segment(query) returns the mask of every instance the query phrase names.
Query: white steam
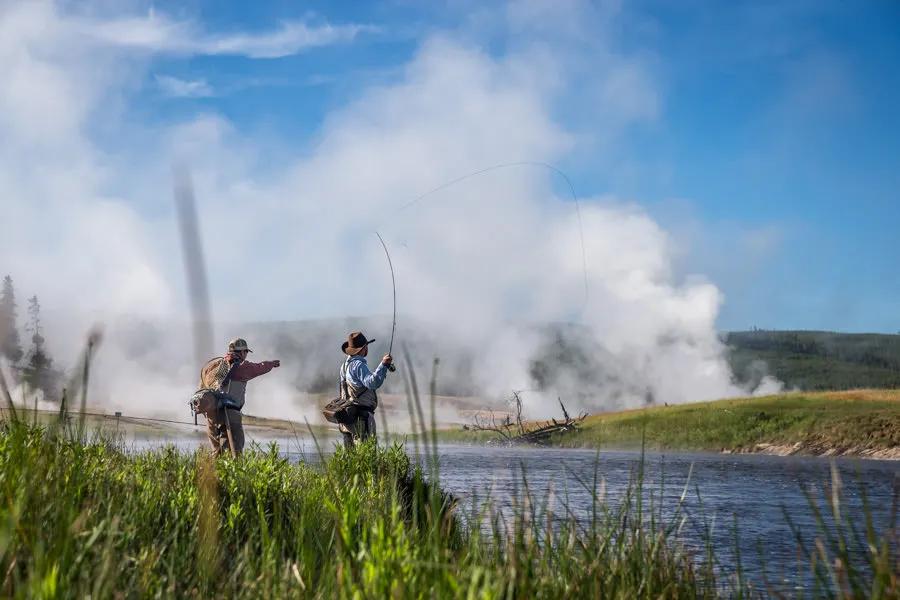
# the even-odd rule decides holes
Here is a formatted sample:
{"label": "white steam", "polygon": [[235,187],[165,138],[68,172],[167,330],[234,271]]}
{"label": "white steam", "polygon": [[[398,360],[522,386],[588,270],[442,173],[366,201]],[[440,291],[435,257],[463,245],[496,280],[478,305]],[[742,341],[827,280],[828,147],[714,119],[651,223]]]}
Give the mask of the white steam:
{"label": "white steam", "polygon": [[[12,273],[22,298],[36,292],[57,317],[48,322],[47,335],[61,361],[73,356],[90,319],[107,323],[107,335],[96,366],[92,398],[108,407],[133,413],[182,415],[197,378],[183,317],[187,314],[169,171],[173,161],[188,161],[194,173],[220,344],[233,334],[249,338],[259,329],[220,325],[227,323],[334,318],[390,313],[390,277],[374,231],[384,234],[396,265],[400,316],[398,338],[414,347],[418,365],[441,356],[443,385],[495,397],[523,389],[531,416],[554,413],[557,395],[586,410],[703,400],[747,393],[733,384],[714,325],[722,298],[716,286],[700,277],[677,282],[672,272],[670,238],[636,203],[597,197],[580,199],[590,292],[585,303],[579,224],[574,205],[552,172],[535,166],[498,169],[433,194],[402,211],[396,209],[425,190],[487,165],[523,160],[557,163],[576,149],[577,138],[554,118],[553,100],[570,65],[550,52],[524,48],[498,59],[451,35],[437,35],[424,42],[397,82],[363,89],[357,99],[331,112],[307,152],[268,160],[264,140],[247,138],[222,116],[205,114],[155,130],[136,125],[128,101],[153,62],[124,48],[78,45],[78,32],[86,21],[70,19],[51,3],[29,3],[0,9],[0,72],[8,74],[0,92],[0,209],[4,222],[0,246],[0,271]],[[250,385],[249,412],[290,418],[316,417],[315,407],[302,403],[302,392],[333,376],[341,357],[337,350],[348,322],[330,331],[292,335],[288,328],[258,333],[256,358],[280,358],[286,366]],[[653,118],[657,110],[626,111],[623,106],[657,107],[656,94],[640,61],[606,51],[591,75],[603,147],[634,119]],[[389,331],[382,318],[370,333],[386,344]]]}

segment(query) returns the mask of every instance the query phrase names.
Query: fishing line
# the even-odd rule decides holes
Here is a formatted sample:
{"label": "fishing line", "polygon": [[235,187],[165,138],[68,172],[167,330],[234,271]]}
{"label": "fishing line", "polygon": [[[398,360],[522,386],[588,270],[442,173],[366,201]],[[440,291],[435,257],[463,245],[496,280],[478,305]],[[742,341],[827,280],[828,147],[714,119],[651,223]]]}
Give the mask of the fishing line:
{"label": "fishing line", "polygon": [[[110,420],[133,421],[143,421],[183,425],[193,427],[206,428],[202,425],[197,425],[190,421],[182,421],[169,419],[148,417],[137,416],[121,413],[117,415],[105,413],[89,412],[86,411],[82,413],[76,413],[72,412],[68,413],[71,417],[77,414],[82,414],[86,416],[99,417]],[[11,410],[8,407],[0,406],[0,413]],[[261,426],[248,422],[247,427],[256,427]],[[288,420],[282,420],[292,425],[299,424]],[[56,414],[48,411],[38,411],[47,414]],[[253,415],[244,415],[247,417]]]}
{"label": "fishing line", "polygon": [[401,212],[413,206],[430,195],[450,187],[467,179],[495,170],[506,168],[524,166],[541,167],[549,170],[561,176],[566,183],[568,187],[575,205],[578,223],[582,257],[584,296],[585,307],[588,301],[588,274],[583,224],[579,200],[574,187],[569,177],[560,169],[550,164],[539,161],[519,161],[515,162],[503,163],[494,165],[466,174],[444,183],[414,198],[398,208],[395,212]]}
{"label": "fishing line", "polygon": [[[104,413],[86,412],[76,414],[82,414],[86,416],[90,416],[101,417],[112,420],[120,419],[123,420],[132,420],[156,422],[185,425],[196,427],[198,426],[192,422],[188,421],[187,422],[167,419],[147,417],[142,417],[123,414],[117,415],[113,415]],[[0,407],[0,412],[9,409]],[[49,411],[40,411],[49,414]],[[77,413],[67,413],[73,415]]]}
{"label": "fishing line", "polygon": [[[393,270],[392,261],[388,249],[382,237],[378,231],[375,231],[375,233],[381,243],[389,265],[392,280],[393,302],[393,316],[391,334],[388,354],[392,354],[392,347],[394,339],[396,326],[396,286],[394,268]],[[392,363],[388,367],[389,371],[394,372],[396,369]]]}
{"label": "fishing line", "polygon": [[[419,195],[397,208],[395,212],[398,213],[410,208],[429,196],[470,178],[499,169],[524,166],[539,167],[547,169],[559,175],[566,182],[576,209],[576,214],[578,223],[582,262],[584,295],[584,306],[586,307],[589,296],[588,275],[583,223],[579,200],[570,178],[560,169],[548,163],[537,161],[518,161],[514,162],[496,164],[461,176],[446,182]],[[374,231],[382,246],[389,265],[392,280],[393,302],[393,315],[391,335],[388,353],[391,355],[396,326],[396,280],[391,258],[386,244],[379,232]],[[392,372],[396,369],[393,364],[389,368]]]}

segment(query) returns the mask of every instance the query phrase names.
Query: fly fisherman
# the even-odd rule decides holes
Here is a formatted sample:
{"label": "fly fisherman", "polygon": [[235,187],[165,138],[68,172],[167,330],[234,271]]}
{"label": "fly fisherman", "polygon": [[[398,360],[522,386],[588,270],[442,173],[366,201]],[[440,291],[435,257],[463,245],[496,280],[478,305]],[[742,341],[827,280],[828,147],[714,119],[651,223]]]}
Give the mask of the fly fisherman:
{"label": "fly fisherman", "polygon": [[385,355],[373,373],[367,365],[368,345],[376,340],[369,340],[360,332],[351,332],[342,346],[342,351],[348,356],[340,370],[340,398],[352,401],[348,412],[351,420],[339,425],[346,447],[352,447],[356,441],[376,436],[376,427],[374,413],[378,403],[376,391],[383,383],[393,359],[389,353]]}
{"label": "fly fisherman", "polygon": [[245,440],[240,410],[244,406],[247,382],[280,366],[280,360],[266,361],[256,363],[246,360],[250,351],[245,340],[240,338],[230,342],[225,356],[208,361],[201,374],[201,387],[213,390],[218,401],[214,410],[207,411],[207,434],[215,455],[229,451],[229,427],[235,456],[242,452]]}

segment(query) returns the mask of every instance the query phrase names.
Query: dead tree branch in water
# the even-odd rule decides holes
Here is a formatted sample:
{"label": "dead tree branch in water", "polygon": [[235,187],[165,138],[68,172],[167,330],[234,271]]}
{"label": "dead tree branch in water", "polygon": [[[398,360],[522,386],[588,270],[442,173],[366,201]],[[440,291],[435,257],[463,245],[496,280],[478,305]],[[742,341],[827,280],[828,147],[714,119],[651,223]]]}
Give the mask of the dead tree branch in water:
{"label": "dead tree branch in water", "polygon": [[499,422],[492,411],[489,420],[476,415],[471,426],[463,428],[475,431],[485,431],[498,434],[502,438],[500,442],[508,444],[547,444],[553,435],[574,431],[586,417],[587,413],[582,413],[573,419],[559,398],[559,402],[564,418],[561,422],[553,418],[548,421],[529,423],[525,422],[522,417],[523,408],[520,393],[514,391],[512,400],[515,404],[517,418],[513,421],[512,415],[508,414]]}

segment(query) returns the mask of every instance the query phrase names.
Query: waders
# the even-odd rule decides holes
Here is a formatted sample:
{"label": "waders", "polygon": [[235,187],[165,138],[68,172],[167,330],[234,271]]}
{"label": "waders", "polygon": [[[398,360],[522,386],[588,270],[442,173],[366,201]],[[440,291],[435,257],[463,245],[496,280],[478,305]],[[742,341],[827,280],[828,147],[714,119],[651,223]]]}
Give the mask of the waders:
{"label": "waders", "polygon": [[224,411],[224,417],[226,428],[226,433],[229,445],[229,448],[233,458],[237,458],[236,450],[234,444],[229,416],[228,417],[227,407],[222,406],[222,410]]}

